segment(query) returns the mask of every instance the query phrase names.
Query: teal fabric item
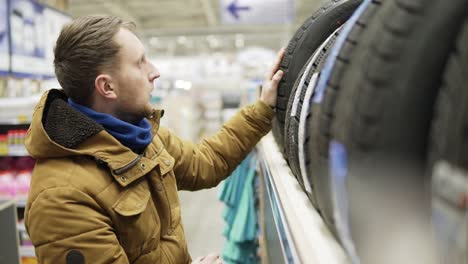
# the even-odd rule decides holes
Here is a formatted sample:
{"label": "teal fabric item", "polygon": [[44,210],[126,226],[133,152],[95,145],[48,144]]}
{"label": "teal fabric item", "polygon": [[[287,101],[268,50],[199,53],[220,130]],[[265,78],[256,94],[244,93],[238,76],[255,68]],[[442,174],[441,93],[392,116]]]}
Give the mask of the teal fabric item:
{"label": "teal fabric item", "polygon": [[222,253],[223,258],[226,263],[242,263],[251,264],[258,263],[257,250],[257,235],[258,231],[257,216],[255,205],[255,190],[256,168],[256,158],[254,154],[250,154],[223,183],[219,195],[219,199],[225,203],[226,207],[223,213],[223,217],[226,223],[223,233],[227,240]]}

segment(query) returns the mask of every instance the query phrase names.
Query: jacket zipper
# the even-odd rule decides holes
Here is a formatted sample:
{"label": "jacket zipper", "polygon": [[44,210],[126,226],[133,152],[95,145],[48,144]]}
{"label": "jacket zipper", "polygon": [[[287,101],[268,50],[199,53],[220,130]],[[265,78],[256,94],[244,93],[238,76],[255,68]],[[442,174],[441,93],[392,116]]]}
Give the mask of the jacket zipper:
{"label": "jacket zipper", "polygon": [[112,172],[117,175],[121,174],[129,170],[133,167],[141,160],[143,155],[137,155],[139,156],[128,164],[118,169],[116,169]]}

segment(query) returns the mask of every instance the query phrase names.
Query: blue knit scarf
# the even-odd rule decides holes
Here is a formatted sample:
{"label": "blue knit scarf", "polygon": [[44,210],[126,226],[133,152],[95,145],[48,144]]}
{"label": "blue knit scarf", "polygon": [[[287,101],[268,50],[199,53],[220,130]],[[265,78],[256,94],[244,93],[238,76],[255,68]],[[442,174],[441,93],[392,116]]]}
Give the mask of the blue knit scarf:
{"label": "blue knit scarf", "polygon": [[123,121],[108,114],[97,112],[92,109],[74,102],[70,98],[68,100],[69,105],[92,119],[99,124],[103,126],[105,130],[113,136],[125,146],[137,153],[141,153],[151,142],[152,140],[151,125],[145,117],[136,125]]}

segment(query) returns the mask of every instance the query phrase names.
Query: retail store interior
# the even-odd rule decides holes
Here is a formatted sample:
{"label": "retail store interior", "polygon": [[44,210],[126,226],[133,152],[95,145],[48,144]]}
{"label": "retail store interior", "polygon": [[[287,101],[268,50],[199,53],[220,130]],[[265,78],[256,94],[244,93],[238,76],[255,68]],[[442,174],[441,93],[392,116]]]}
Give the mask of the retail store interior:
{"label": "retail store interior", "polygon": [[[468,1],[422,0],[72,0],[0,0],[0,264],[54,263],[30,238],[24,213],[32,206],[28,196],[35,167],[38,162],[26,148],[34,113],[42,110],[36,106],[47,91],[61,88],[54,69],[54,49],[62,28],[78,18],[91,15],[108,15],[134,22],[136,27],[134,32],[144,46],[147,59],[161,74],[153,83],[150,101],[153,108],[165,110],[159,124],[184,140],[211,147],[205,140],[217,135],[226,123],[242,109],[257,102],[280,51],[285,50],[277,65],[283,74],[278,86],[276,103],[272,106],[271,132],[264,136],[227,179],[213,188],[196,191],[178,191],[182,221],[189,254],[194,263],[344,263],[435,263],[468,264],[466,213],[468,207],[467,92],[463,88],[467,84],[468,50]],[[216,262],[207,262],[208,254],[220,255]],[[131,260],[129,255],[128,263],[147,263],[144,258]],[[116,231],[118,241],[126,251],[125,243]],[[63,263],[90,263],[85,261],[69,262],[69,253]],[[216,149],[209,149],[213,154],[225,157]],[[172,263],[162,258],[159,263]]]}

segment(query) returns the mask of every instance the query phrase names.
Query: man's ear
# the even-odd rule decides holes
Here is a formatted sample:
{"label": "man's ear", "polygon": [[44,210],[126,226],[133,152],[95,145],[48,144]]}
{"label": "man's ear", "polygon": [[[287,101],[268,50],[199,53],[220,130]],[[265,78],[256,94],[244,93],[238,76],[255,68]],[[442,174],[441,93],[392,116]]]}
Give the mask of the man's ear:
{"label": "man's ear", "polygon": [[95,89],[98,94],[99,94],[103,97],[109,99],[115,99],[117,98],[117,94],[115,88],[115,83],[110,75],[105,74],[101,74],[96,77],[95,82]]}

